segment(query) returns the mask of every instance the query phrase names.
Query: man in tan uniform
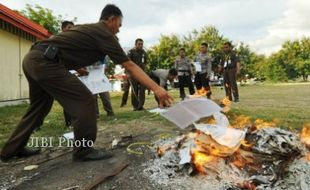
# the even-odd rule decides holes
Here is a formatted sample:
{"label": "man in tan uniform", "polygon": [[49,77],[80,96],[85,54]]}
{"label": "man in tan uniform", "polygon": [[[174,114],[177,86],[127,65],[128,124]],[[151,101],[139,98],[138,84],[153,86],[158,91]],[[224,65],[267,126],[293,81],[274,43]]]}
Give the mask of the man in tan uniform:
{"label": "man in tan uniform", "polygon": [[[23,70],[29,83],[30,97],[30,103],[29,108],[21,120],[16,129],[4,146],[1,152],[1,161],[7,161],[15,157],[24,157],[34,155],[39,153],[39,149],[25,147],[31,134],[43,121],[46,115],[50,112],[54,99],[57,100],[72,117],[72,124],[74,128],[74,144],[81,144],[82,141],[95,142],[97,130],[95,102],[92,94],[82,82],[75,76],[70,73],[69,70],[82,68],[90,65],[108,55],[115,64],[120,64],[127,70],[129,74],[143,85],[152,90],[159,99],[161,105],[171,103],[172,99],[168,93],[149,78],[136,64],[129,60],[120,45],[115,34],[118,33],[122,23],[122,13],[120,9],[114,5],[109,4],[103,9],[100,19],[98,23],[76,26],[49,39],[44,40],[34,45],[25,57],[23,61]],[[73,153],[73,160],[80,161],[97,160],[110,158],[112,155],[103,151],[97,150],[90,146],[75,146]]]}

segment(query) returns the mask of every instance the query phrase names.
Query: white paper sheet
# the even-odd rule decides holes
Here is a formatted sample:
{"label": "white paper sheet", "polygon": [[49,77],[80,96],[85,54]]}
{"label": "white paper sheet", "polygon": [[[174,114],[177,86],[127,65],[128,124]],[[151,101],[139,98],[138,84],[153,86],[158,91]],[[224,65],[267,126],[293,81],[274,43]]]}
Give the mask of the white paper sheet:
{"label": "white paper sheet", "polygon": [[74,133],[73,132],[70,132],[63,134],[63,138],[64,137],[68,140],[74,140]]}
{"label": "white paper sheet", "polygon": [[177,104],[170,108],[165,112],[160,114],[164,117],[179,127],[183,129],[203,117],[211,116],[215,113],[220,112],[222,108],[218,106],[215,102],[206,98],[193,98],[191,99],[187,99]]}
{"label": "white paper sheet", "polygon": [[154,109],[149,110],[150,113],[163,113],[167,111],[167,109],[156,108]]}
{"label": "white paper sheet", "polygon": [[192,162],[191,161],[191,151],[195,144],[194,141],[194,139],[192,139],[182,145],[185,146],[179,150],[180,154],[178,155],[180,155],[180,159],[179,163],[180,165],[188,163]]}
{"label": "white paper sheet", "polygon": [[89,73],[87,76],[83,76],[79,77],[79,78],[93,94],[97,94],[103,92],[110,91],[111,89],[111,85],[109,82],[108,78],[105,76],[104,71],[105,68],[104,65],[97,65],[95,66],[91,66],[87,67],[87,69]]}
{"label": "white paper sheet", "polygon": [[193,64],[196,72],[201,72],[202,71],[201,64],[200,62],[194,62]]}
{"label": "white paper sheet", "polygon": [[234,148],[240,145],[242,141],[245,137],[245,131],[240,130],[228,127],[224,127],[216,125],[206,124],[198,124],[194,123],[195,128],[211,136],[214,140],[220,144],[225,146],[229,148]]}

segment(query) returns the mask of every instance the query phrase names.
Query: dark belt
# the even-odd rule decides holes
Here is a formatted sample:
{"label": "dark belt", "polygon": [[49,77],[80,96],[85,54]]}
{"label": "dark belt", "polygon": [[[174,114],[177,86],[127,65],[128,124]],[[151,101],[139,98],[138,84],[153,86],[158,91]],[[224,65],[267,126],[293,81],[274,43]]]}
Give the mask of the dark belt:
{"label": "dark belt", "polygon": [[48,47],[48,45],[44,44],[34,44],[31,48],[31,50],[38,50],[44,52],[45,52]]}

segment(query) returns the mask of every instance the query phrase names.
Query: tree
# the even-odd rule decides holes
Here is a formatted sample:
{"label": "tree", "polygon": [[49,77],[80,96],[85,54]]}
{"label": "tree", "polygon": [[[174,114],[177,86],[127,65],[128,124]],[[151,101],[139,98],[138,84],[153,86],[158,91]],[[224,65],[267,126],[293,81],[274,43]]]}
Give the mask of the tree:
{"label": "tree", "polygon": [[[207,26],[199,30],[194,30],[187,35],[180,38],[175,34],[169,35],[171,36],[166,35],[162,35],[160,39],[158,44],[149,49],[148,53],[150,65],[150,69],[153,70],[157,68],[171,68],[174,62],[176,57],[178,56],[179,50],[183,46],[186,50],[186,54],[190,59],[194,59],[195,56],[202,42],[207,42],[209,45],[209,51],[212,57],[216,57],[220,54],[223,43],[228,40],[221,36],[216,28],[212,26]],[[217,66],[218,62],[215,61],[215,65]]]}
{"label": "tree", "polygon": [[285,69],[279,62],[279,54],[273,54],[266,60],[263,66],[261,71],[266,79],[273,82],[284,82],[288,80],[288,78]]}
{"label": "tree", "polygon": [[182,46],[180,40],[177,35],[165,36],[167,35],[162,35],[160,39],[160,40],[159,44],[150,48],[148,52],[149,66],[149,70],[154,70],[158,68],[170,68],[173,66],[175,59],[178,54],[179,50]]}
{"label": "tree", "polygon": [[[42,7],[36,4],[35,6],[28,4],[26,4],[26,8],[25,9],[20,11],[20,13],[29,19],[37,23],[48,30],[50,33],[55,34],[59,33],[60,31],[60,26],[62,21],[63,21],[61,15],[56,15],[58,16],[53,15],[53,11],[49,9],[45,8]],[[76,20],[76,19],[77,18],[73,19]]]}

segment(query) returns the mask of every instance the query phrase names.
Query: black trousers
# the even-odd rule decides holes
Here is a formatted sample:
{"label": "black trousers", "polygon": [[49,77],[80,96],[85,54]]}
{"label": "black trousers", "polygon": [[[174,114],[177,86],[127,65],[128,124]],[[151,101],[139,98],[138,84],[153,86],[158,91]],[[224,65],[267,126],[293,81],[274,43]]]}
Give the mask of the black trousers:
{"label": "black trousers", "polygon": [[197,90],[202,88],[203,87],[210,92],[206,95],[209,96],[211,95],[211,89],[209,83],[210,82],[209,78],[205,78],[207,77],[207,73],[196,73],[195,78],[195,85]]}
{"label": "black trousers", "polygon": [[111,104],[110,95],[108,91],[106,92],[104,92],[97,94],[94,95],[95,100],[96,104],[96,113],[98,117],[99,115],[99,109],[97,97],[99,95],[100,98],[103,105],[104,110],[105,110],[108,115],[110,114],[114,114],[113,109]]}
{"label": "black trousers", "polygon": [[[97,132],[96,113],[95,102],[92,94],[82,82],[77,77],[73,75],[66,69],[64,65],[45,58],[42,51],[36,50],[31,50],[25,57],[23,61],[23,70],[28,81],[29,85],[30,104],[28,110],[22,118],[17,127],[9,139],[5,144],[1,152],[1,156],[9,157],[13,156],[24,147],[26,146],[32,132],[39,127],[48,113],[50,112],[54,99],[58,101],[61,105],[72,117],[72,124],[74,128],[75,141],[95,141]],[[78,154],[82,152],[86,151],[90,148],[81,146],[79,147],[74,147],[74,154]]]}
{"label": "black trousers", "polygon": [[124,91],[123,93],[121,105],[122,106],[126,105],[127,103],[129,92],[130,86],[129,79],[127,79],[123,81],[123,91]]}
{"label": "black trousers", "polygon": [[178,76],[179,86],[180,96],[183,100],[184,99],[186,95],[185,93],[185,89],[184,91],[185,86],[188,86],[189,91],[190,95],[194,94],[195,92],[193,83],[191,79],[191,77],[189,74],[188,76],[184,75],[182,76]]}
{"label": "black trousers", "polygon": [[232,93],[233,95],[235,100],[238,100],[239,98],[238,88],[236,80],[236,69],[234,68],[232,69],[224,69],[223,74],[224,84],[226,95],[229,99],[230,100],[232,100]]}
{"label": "black trousers", "polygon": [[131,79],[129,79],[131,83],[132,87],[131,94],[131,99],[132,105],[134,109],[134,110],[138,110],[143,109],[143,108],[145,101],[145,87],[135,80]]}

